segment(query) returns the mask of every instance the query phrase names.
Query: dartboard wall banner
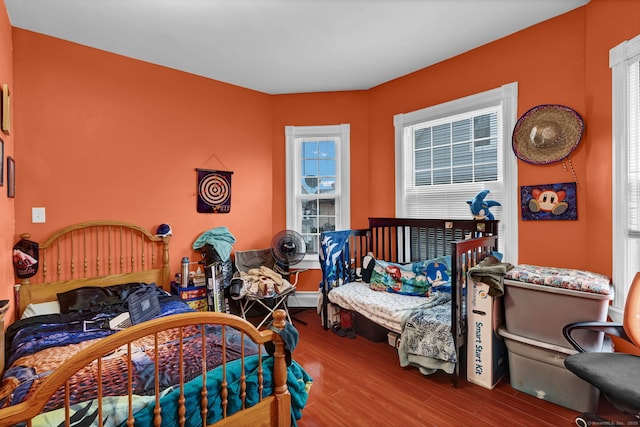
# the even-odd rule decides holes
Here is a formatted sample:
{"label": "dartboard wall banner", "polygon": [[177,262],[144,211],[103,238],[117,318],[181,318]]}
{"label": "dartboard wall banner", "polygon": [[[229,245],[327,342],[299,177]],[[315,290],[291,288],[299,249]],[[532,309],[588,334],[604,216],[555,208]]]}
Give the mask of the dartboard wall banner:
{"label": "dartboard wall banner", "polygon": [[201,169],[196,169],[197,173],[197,192],[198,196],[197,205],[197,213],[229,213],[231,205],[231,179],[233,172]]}

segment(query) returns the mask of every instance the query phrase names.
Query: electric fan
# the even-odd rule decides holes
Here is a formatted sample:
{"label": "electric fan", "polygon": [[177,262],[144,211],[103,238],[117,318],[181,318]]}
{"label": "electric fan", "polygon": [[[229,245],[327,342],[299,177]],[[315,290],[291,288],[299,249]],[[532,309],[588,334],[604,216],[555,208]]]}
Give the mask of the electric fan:
{"label": "electric fan", "polygon": [[289,267],[298,263],[303,259],[306,253],[306,243],[302,235],[293,230],[283,230],[274,235],[271,242],[271,250],[278,267],[282,269],[284,273],[288,275]]}
{"label": "electric fan", "polygon": [[[290,272],[289,267],[302,261],[306,253],[306,243],[302,235],[293,230],[283,230],[274,235],[271,242],[271,249],[275,262],[275,266],[279,272],[285,279],[290,280]],[[304,270],[300,270],[294,273],[295,279],[292,283],[295,288],[299,273]],[[297,319],[291,314],[290,320],[295,320],[306,325],[304,321]],[[288,308],[286,313],[289,314]]]}

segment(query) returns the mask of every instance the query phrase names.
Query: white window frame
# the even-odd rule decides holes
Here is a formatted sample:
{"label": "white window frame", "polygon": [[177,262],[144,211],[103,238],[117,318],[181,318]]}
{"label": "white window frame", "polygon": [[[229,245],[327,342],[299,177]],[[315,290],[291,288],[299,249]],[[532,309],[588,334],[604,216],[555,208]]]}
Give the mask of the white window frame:
{"label": "white window frame", "polygon": [[638,114],[632,115],[631,110],[638,107],[636,98],[635,105],[631,102],[630,77],[630,65],[640,60],[640,34],[633,39],[623,42],[610,50],[609,63],[612,73],[612,199],[613,206],[612,225],[612,280],[616,290],[613,302],[609,309],[609,314],[614,321],[621,322],[629,287],[635,273],[640,270],[640,236],[629,229],[630,212],[628,203],[629,181],[629,173],[628,154],[634,141],[638,144],[638,135],[633,135],[630,130],[634,127],[638,130],[637,118]]}
{"label": "white window frame", "polygon": [[[495,215],[500,221],[499,249],[504,254],[504,260],[513,263],[518,263],[518,220],[519,206],[517,157],[513,154],[511,141],[513,129],[517,120],[517,102],[518,86],[516,81],[497,88],[441,104],[415,111],[394,116],[395,134],[396,180],[396,217],[403,217],[407,215],[404,205],[404,175],[411,172],[406,169],[403,139],[404,127],[409,125],[443,118],[486,108],[499,107],[501,127],[498,131],[501,139],[501,150],[498,154],[498,161],[502,163],[503,179],[501,183],[489,182],[484,184],[478,183],[479,187],[483,187],[491,191],[496,185],[502,187],[503,195],[503,205],[500,213]],[[471,219],[470,211],[467,217],[454,219]]]}
{"label": "white window frame", "polygon": [[[336,138],[337,143],[336,150],[336,187],[335,192],[336,208],[336,230],[350,229],[350,124],[341,124],[337,125],[309,126],[285,126],[286,144],[286,228],[301,232],[302,213],[299,208],[300,193],[302,144],[296,143],[303,138],[326,137]],[[296,264],[295,268],[302,269],[320,269],[318,254],[315,254],[307,254],[301,263]]]}

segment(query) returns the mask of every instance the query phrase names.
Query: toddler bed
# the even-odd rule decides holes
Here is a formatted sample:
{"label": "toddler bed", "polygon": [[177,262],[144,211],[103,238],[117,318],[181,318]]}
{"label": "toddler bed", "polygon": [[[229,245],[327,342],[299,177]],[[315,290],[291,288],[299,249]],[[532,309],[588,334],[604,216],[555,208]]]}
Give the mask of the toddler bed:
{"label": "toddler bed", "polygon": [[326,232],[321,236],[323,281],[321,285],[323,325],[328,329],[332,326],[332,305],[355,312],[387,330],[401,334],[399,353],[401,366],[415,365],[426,375],[440,369],[452,375],[452,383],[457,386],[464,352],[460,351],[466,342],[466,311],[464,305],[468,270],[497,249],[497,221],[404,219],[394,218],[369,218],[369,229]]}
{"label": "toddler bed", "polygon": [[[39,245],[40,265],[37,274],[16,287],[17,319],[7,330],[7,361],[0,388],[0,425],[157,425],[289,425],[301,416],[311,379],[291,357],[297,338],[297,331],[285,321],[285,311],[276,312],[269,330],[260,331],[239,317],[223,313],[195,312],[186,304],[167,292],[170,281],[168,248],[170,237],[157,237],[140,227],[122,222],[100,221],[79,224],[65,228]],[[119,331],[106,327],[110,318],[129,309],[130,296],[140,290],[157,298],[157,313],[154,318]]]}

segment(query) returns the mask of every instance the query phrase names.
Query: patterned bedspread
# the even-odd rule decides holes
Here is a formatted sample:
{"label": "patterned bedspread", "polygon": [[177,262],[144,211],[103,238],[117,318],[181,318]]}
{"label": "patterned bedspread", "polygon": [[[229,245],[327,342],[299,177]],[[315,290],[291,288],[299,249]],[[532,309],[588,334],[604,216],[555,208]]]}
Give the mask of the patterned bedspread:
{"label": "patterned bedspread", "polygon": [[[272,377],[273,357],[263,357],[262,371],[258,369],[258,356],[248,356],[243,367],[239,359],[227,364],[225,381],[227,382],[227,413],[232,414],[242,409],[241,395],[246,395],[246,406],[250,407],[259,402],[261,396],[267,396],[273,393],[273,381]],[[288,368],[287,386],[291,394],[292,425],[296,426],[308,399],[308,392],[313,380],[300,365],[293,361]],[[186,410],[184,427],[197,427],[203,425],[200,407],[203,376],[199,376],[184,385],[184,391]],[[222,370],[220,366],[207,373],[207,396],[208,402],[207,425],[215,423],[223,418],[221,401],[223,397],[221,394]],[[162,426],[180,426],[178,407],[180,392],[179,387],[169,387],[163,393],[160,400],[162,418]],[[128,397],[103,397],[103,405],[109,412],[104,422],[103,427],[125,426],[128,415]],[[134,426],[147,427],[154,424],[155,396],[134,396],[133,403],[135,418]],[[64,408],[38,415],[33,421],[33,426],[56,427],[64,424]],[[86,418],[98,410],[96,399],[71,405],[70,417],[82,416]],[[264,389],[259,390],[258,384],[258,376],[263,376]],[[242,379],[247,387],[242,389]]]}
{"label": "patterned bedspread", "polygon": [[[84,332],[84,322],[98,320],[105,317],[105,313],[95,314],[68,313],[33,317],[15,323],[9,335],[12,339],[8,353],[7,368],[3,376],[0,391],[0,406],[4,407],[24,401],[49,374],[66,359],[100,339],[115,332],[105,329]],[[154,404],[155,385],[153,336],[140,339],[132,345],[133,383],[136,411]],[[111,421],[116,425],[123,407],[128,407],[119,396],[127,394],[127,358],[124,348],[113,352],[102,360],[102,370],[109,373],[102,375],[103,396],[111,396],[102,403],[110,400],[113,404]],[[159,334],[158,355],[162,369],[158,379],[164,394],[169,394],[178,381],[178,330],[169,330]],[[97,362],[92,362],[71,378],[71,404],[83,409],[83,417],[95,416],[95,409],[91,407],[97,396]],[[198,327],[183,328],[185,381],[196,379],[202,374],[202,338]],[[222,341],[221,326],[207,326],[205,343],[207,357],[206,366],[209,371],[221,365],[222,357]],[[227,327],[225,333],[227,362],[238,359],[241,353],[241,335],[233,329]],[[49,416],[40,416],[43,425],[57,425],[51,419],[64,402],[63,390],[59,390],[47,404],[43,412],[47,412]],[[192,310],[186,303],[170,299],[161,302],[160,317]],[[257,354],[258,346],[245,337],[244,348],[245,355]]]}
{"label": "patterned bedspread", "polygon": [[451,330],[451,306],[450,299],[438,305],[410,312],[405,318],[402,325],[403,329],[398,352],[401,366],[416,366],[425,375],[434,374],[436,370],[441,369],[450,374],[454,372],[456,360],[456,349]]}
{"label": "patterned bedspread", "polygon": [[429,297],[412,296],[372,290],[366,282],[352,282],[332,289],[328,295],[330,301],[344,309],[355,311],[389,330],[402,334],[398,353],[401,366],[417,366],[424,375],[430,374],[440,369],[452,374],[456,360],[456,350],[451,331],[451,295],[446,292],[435,292]]}
{"label": "patterned bedspread", "polygon": [[372,290],[366,282],[352,282],[332,289],[328,295],[330,301],[345,309],[358,312],[372,321],[394,332],[401,333],[403,319],[411,312],[450,301],[450,297],[442,293],[435,293],[429,297],[422,297]]}

